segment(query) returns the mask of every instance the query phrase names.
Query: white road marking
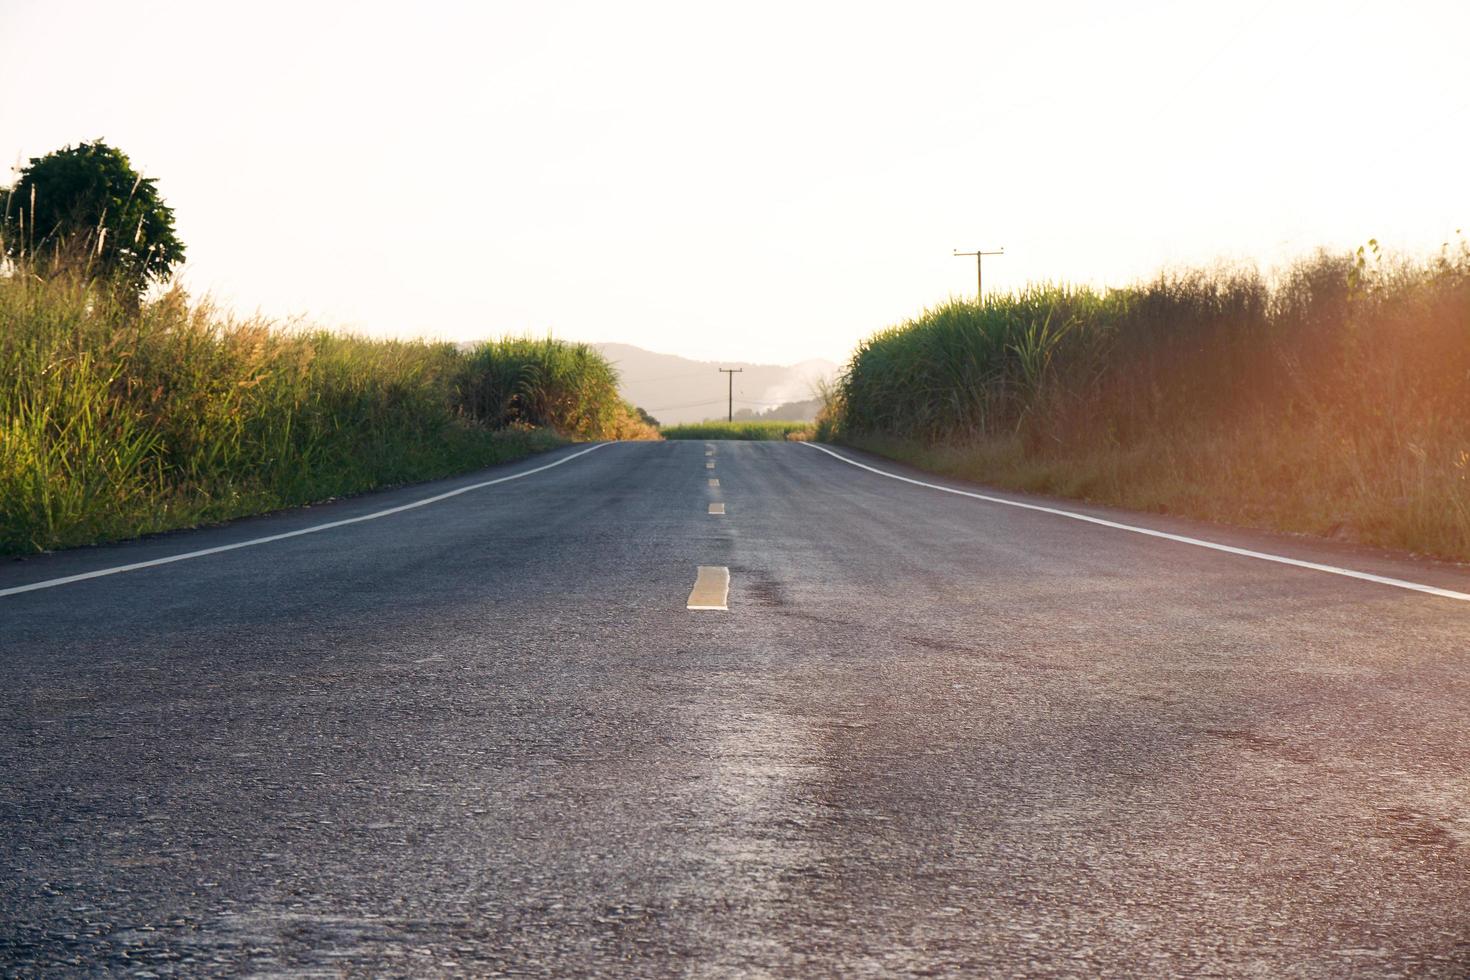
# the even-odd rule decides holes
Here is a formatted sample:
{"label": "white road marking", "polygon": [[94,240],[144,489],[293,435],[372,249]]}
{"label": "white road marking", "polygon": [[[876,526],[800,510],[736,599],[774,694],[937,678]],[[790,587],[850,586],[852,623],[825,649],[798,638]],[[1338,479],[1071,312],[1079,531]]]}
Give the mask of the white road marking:
{"label": "white road marking", "polygon": [[463,487],[427,498],[368,514],[326,523],[292,531],[220,546],[13,587],[0,590],[0,597],[50,588],[72,583],[206,556],[264,544],[382,518],[438,502],[476,490],[532,475],[558,466],[611,444],[600,443],[548,464],[525,471]]}
{"label": "white road marking", "polygon": [[1053,507],[1026,503],[926,482],[881,470],[849,458],[817,444],[808,442],[802,443],[848,464],[884,477],[927,488],[997,504],[1044,513],[1092,524],[1241,556],[1337,575],[1460,601],[1470,601],[1470,594],[1365,572],[1236,547],[1219,543],[1127,524]]}
{"label": "white road marking", "polygon": [[725,515],[725,504],[721,502],[713,502],[708,505],[708,514],[713,515]]}
{"label": "white road marking", "polygon": [[705,453],[706,457],[711,457],[715,455],[714,449],[707,449]]}
{"label": "white road marking", "polygon": [[712,470],[716,467],[714,462],[706,462],[706,469]]}
{"label": "white road marking", "polygon": [[709,478],[708,485],[713,488],[716,488],[720,486],[720,482],[718,478]]}
{"label": "white road marking", "polygon": [[728,611],[728,590],[730,577],[728,568],[723,566],[698,566],[696,582],[688,598],[686,606],[690,610],[709,610]]}

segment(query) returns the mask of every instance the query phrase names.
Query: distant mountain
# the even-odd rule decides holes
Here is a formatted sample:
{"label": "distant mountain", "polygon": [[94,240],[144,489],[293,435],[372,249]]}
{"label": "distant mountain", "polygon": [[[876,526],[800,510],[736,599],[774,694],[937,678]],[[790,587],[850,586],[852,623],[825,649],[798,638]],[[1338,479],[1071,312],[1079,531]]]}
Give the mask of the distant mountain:
{"label": "distant mountain", "polygon": [[793,402],[805,402],[813,399],[817,382],[834,378],[840,366],[827,360],[808,360],[792,366],[766,365],[742,362],[708,362],[652,352],[622,343],[593,344],[619,369],[622,396],[667,425],[726,417],[728,377],[717,370],[722,367],[743,369],[734,376],[734,409],[749,409],[754,415]]}

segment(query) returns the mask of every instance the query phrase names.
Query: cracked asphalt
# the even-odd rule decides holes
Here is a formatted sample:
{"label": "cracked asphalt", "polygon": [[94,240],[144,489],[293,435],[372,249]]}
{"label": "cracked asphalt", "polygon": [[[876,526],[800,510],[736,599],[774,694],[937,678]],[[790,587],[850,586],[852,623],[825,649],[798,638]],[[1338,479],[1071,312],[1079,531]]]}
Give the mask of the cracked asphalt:
{"label": "cracked asphalt", "polygon": [[[383,518],[243,549],[0,598],[0,974],[178,976],[1448,976],[1470,974],[1470,604],[1181,545],[900,484],[791,443],[718,443],[712,475],[701,442],[614,444],[545,472]],[[374,511],[554,460],[555,454],[494,471],[206,529],[0,564],[0,589],[235,542]],[[1314,542],[1082,507],[1076,509],[1251,548],[1470,592],[1464,568]],[[729,612],[690,612],[683,607],[698,564],[730,567]]]}

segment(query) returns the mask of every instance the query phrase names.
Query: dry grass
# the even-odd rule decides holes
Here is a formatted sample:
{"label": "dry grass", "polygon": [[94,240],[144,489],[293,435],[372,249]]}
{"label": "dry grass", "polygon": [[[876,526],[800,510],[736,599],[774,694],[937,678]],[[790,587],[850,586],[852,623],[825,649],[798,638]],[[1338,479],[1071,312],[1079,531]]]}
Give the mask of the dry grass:
{"label": "dry grass", "polygon": [[1270,280],[1249,271],[1192,272],[1101,295],[1084,290],[1038,289],[976,305],[954,302],[868,340],[855,355],[818,432],[948,473],[1004,486],[1287,531],[1307,532],[1459,559],[1470,559],[1470,255],[1463,244],[1428,262],[1389,261],[1370,249],[1352,257],[1317,256]]}

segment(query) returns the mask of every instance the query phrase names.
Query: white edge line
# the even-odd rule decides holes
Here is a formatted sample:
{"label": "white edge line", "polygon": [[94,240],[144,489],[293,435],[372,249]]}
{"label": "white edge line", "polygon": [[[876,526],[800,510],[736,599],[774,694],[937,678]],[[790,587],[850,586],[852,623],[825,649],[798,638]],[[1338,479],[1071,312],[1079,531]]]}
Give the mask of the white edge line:
{"label": "white edge line", "polygon": [[927,488],[998,504],[1044,513],[1111,528],[1246,557],[1323,572],[1460,601],[1470,601],[1470,594],[1349,569],[1236,547],[1219,543],[1117,522],[1063,509],[1033,504],[967,491],[915,479],[884,471],[849,458],[817,444],[805,442],[801,443],[848,464],[888,478]]}
{"label": "white edge line", "polygon": [[525,471],[463,487],[427,498],[372,513],[330,522],[292,531],[220,546],[18,586],[0,590],[0,597],[50,588],[81,581],[187,560],[268,543],[377,519],[421,507],[479,489],[532,475],[560,465],[611,444],[600,443],[547,464]]}

